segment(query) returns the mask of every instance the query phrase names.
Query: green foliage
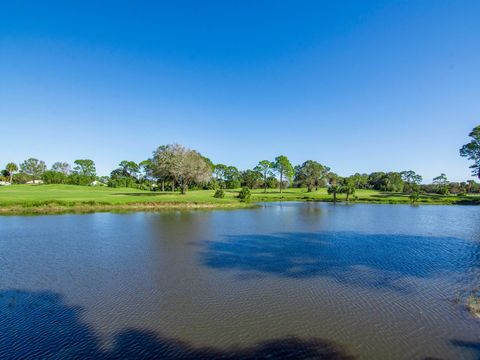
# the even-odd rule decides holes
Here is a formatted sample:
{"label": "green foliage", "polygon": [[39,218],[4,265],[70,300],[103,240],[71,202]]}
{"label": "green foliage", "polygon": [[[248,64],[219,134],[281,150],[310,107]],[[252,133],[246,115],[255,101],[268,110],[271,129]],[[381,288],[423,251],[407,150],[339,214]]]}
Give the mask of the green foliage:
{"label": "green foliage", "polygon": [[445,174],[443,172],[442,174],[438,176],[433,179],[433,183],[435,187],[437,193],[443,195],[447,195],[449,192],[449,183],[447,178]]}
{"label": "green foliage", "polygon": [[91,183],[95,178],[93,177],[77,173],[73,173],[68,176],[67,183],[73,185],[80,185],[87,186],[91,184]]}
{"label": "green foliage", "polygon": [[417,185],[421,183],[423,179],[421,175],[416,174],[414,171],[410,170],[408,171],[402,171],[400,174],[402,178],[403,181],[411,185],[415,184]]}
{"label": "green foliage", "polygon": [[45,172],[44,172],[41,177],[41,178],[45,184],[63,184],[67,183],[68,177],[64,173],[50,170]]}
{"label": "green foliage", "polygon": [[290,184],[294,175],[294,169],[292,165],[287,157],[283,155],[281,155],[275,158],[274,168],[275,170],[279,175],[280,177],[279,187],[281,192],[284,185],[284,180],[288,180]]}
{"label": "green foliage", "polygon": [[300,166],[296,167],[295,176],[295,181],[298,185],[302,186],[306,186],[309,192],[313,191],[313,189],[318,190],[318,188],[325,185],[326,181],[326,176],[330,169],[315,161],[311,160],[307,160]]}
{"label": "green foliage", "polygon": [[370,174],[368,178],[368,182],[369,188],[382,191],[397,192],[402,192],[404,187],[404,182],[400,173],[396,172],[390,172],[386,173],[382,172],[375,172]]}
{"label": "green foliage", "polygon": [[269,176],[266,181],[266,187],[270,189],[274,189],[278,187],[279,186],[279,182],[277,178],[273,176]]}
{"label": "green foliage", "polygon": [[225,197],[225,193],[223,189],[217,189],[214,194],[214,197],[217,198],[223,198]]}
{"label": "green foliage", "polygon": [[17,164],[11,162],[6,165],[5,169],[7,173],[6,175],[8,176],[10,184],[11,183],[12,183],[13,178],[13,174],[19,170]]}
{"label": "green foliage", "polygon": [[480,125],[475,127],[469,135],[472,139],[470,142],[462,146],[460,150],[460,156],[468,158],[466,159],[471,160],[475,163],[470,167],[472,170],[472,174],[480,179]]}
{"label": "green foliage", "polygon": [[243,187],[240,191],[238,195],[238,197],[242,202],[246,202],[250,201],[251,196],[251,192],[249,188],[247,187]]}
{"label": "green foliage", "polygon": [[269,177],[272,177],[273,175],[274,164],[271,162],[267,160],[263,160],[258,163],[258,164],[254,169],[254,171],[260,172],[262,176],[264,192],[266,192],[269,187],[268,181]]}
{"label": "green foliage", "polygon": [[416,204],[419,201],[420,197],[420,190],[418,186],[418,185],[412,189],[412,191],[409,196],[409,199],[412,204]]}
{"label": "green foliage", "polygon": [[17,173],[13,174],[12,183],[15,184],[24,184],[32,179],[31,178],[29,175],[28,175],[24,173],[20,172],[21,173]]}
{"label": "green foliage", "polygon": [[136,181],[135,179],[126,177],[119,177],[117,178],[110,178],[110,179],[107,184],[109,187],[116,188],[124,187],[127,188],[138,188],[139,186]]}
{"label": "green foliage", "polygon": [[343,180],[343,184],[340,189],[339,189],[341,193],[345,193],[346,195],[346,201],[348,202],[350,198],[350,196],[354,196],[356,191],[355,185],[355,181],[353,177],[350,177]]}
{"label": "green foliage", "polygon": [[55,162],[52,166],[51,170],[57,172],[63,173],[65,175],[69,175],[71,172],[71,165],[66,162]]}
{"label": "green foliage", "polygon": [[142,182],[148,182],[145,178],[141,180],[137,177],[140,171],[140,166],[134,162],[125,160],[120,163],[118,168],[112,171],[110,175],[110,179],[107,181],[107,185],[114,188],[123,187],[135,188],[139,188]]}
{"label": "green foliage", "polygon": [[342,189],[341,188],[339,185],[330,185],[327,190],[328,194],[334,195],[333,196],[333,201],[336,202],[337,200],[337,194],[341,192]]}
{"label": "green foliage", "polygon": [[86,177],[88,177],[93,181],[96,175],[96,170],[94,161],[89,159],[80,159],[74,161],[75,167],[74,166],[74,171],[79,175]]}
{"label": "green foliage", "polygon": [[358,189],[366,189],[368,185],[368,174],[362,174],[356,173],[350,177],[354,183],[355,188]]}
{"label": "green foliage", "polygon": [[140,168],[138,164],[137,164],[133,161],[124,160],[120,162],[118,170],[123,176],[132,178],[136,178],[140,170]]}
{"label": "green foliage", "polygon": [[213,173],[216,180],[219,184],[221,188],[233,189],[237,188],[241,186],[241,175],[239,171],[235,166],[229,166],[222,164],[215,165]]}
{"label": "green foliage", "polygon": [[152,165],[152,175],[159,181],[171,181],[172,187],[172,191],[175,184],[179,184],[181,189],[182,195],[186,193],[189,187],[201,184],[207,184],[211,177],[212,171],[211,165],[206,158],[196,151],[187,148],[178,144],[171,144],[158,147],[153,154]]}
{"label": "green foliage", "polygon": [[262,175],[263,174],[258,171],[252,170],[245,170],[240,173],[241,182],[241,186],[245,186],[249,188],[257,188],[261,183],[262,179]]}
{"label": "green foliage", "polygon": [[44,162],[34,158],[30,158],[26,160],[20,165],[21,172],[25,174],[30,176],[34,182],[40,178],[40,177],[46,169],[46,166]]}

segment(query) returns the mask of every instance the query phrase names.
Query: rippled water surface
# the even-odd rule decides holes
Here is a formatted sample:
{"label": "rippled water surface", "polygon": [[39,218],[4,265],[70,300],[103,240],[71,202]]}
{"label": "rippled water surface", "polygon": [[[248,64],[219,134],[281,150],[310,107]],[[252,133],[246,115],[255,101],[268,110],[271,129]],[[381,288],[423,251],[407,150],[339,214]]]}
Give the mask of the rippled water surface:
{"label": "rippled water surface", "polygon": [[381,359],[478,359],[480,355],[480,321],[471,317],[462,304],[455,301],[465,290],[480,286],[480,207],[377,205],[338,205],[315,203],[273,203],[251,210],[113,214],[109,213],[28,217],[0,217],[0,358],[137,358],[244,359],[270,356],[274,358]]}

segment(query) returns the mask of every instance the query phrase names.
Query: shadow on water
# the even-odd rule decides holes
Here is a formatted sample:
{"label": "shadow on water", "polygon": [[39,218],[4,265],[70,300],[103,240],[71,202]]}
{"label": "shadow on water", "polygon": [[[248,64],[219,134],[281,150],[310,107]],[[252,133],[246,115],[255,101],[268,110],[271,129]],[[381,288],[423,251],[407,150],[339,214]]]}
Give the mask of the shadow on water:
{"label": "shadow on water", "polygon": [[240,278],[250,278],[270,275],[291,278],[312,278],[322,276],[329,277],[339,282],[377,288],[386,287],[398,290],[408,291],[408,283],[400,281],[406,277],[425,278],[438,275],[444,272],[457,272],[466,273],[471,269],[480,266],[471,255],[479,249],[474,244],[457,238],[398,235],[368,234],[352,232],[335,232],[301,233],[294,232],[262,235],[242,235],[228,236],[222,241],[205,241],[201,256],[201,260],[204,265],[216,269],[241,271]]}
{"label": "shadow on water", "polygon": [[466,341],[454,339],[450,342],[455,346],[465,348],[469,350],[473,351],[477,354],[478,354],[480,360],[480,342],[476,342]]}
{"label": "shadow on water", "polygon": [[103,359],[196,359],[286,359],[332,359],[345,360],[354,358],[332,342],[321,339],[302,340],[294,337],[289,337],[260,343],[252,347],[242,348],[221,349],[205,347],[195,347],[186,342],[160,336],[151,332],[135,329],[126,329],[117,334],[110,349],[102,350],[93,329],[80,321],[82,308],[66,305],[60,295],[52,292],[33,292],[18,290],[2,290],[0,294],[0,358],[5,359],[33,358],[80,359],[88,358]]}

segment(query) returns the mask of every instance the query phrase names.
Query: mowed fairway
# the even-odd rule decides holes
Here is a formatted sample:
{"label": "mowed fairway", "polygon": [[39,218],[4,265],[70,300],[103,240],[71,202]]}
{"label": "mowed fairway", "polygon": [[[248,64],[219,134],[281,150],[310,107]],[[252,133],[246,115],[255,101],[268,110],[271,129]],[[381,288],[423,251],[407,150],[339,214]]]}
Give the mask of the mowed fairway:
{"label": "mowed fairway", "polygon": [[[191,190],[185,195],[175,192],[155,192],[129,188],[120,188],[98,187],[67,185],[15,185],[11,186],[0,187],[0,210],[4,213],[18,213],[25,212],[25,209],[39,209],[35,212],[56,212],[72,210],[81,211],[112,210],[129,208],[133,210],[159,207],[163,208],[192,207],[227,208],[249,206],[237,199],[239,189],[231,190],[225,190],[225,198],[220,199],[213,197],[214,190]],[[317,191],[309,192],[305,189],[294,188],[296,189],[286,189],[281,193],[276,189],[269,189],[266,194],[262,189],[252,189],[251,203],[267,201],[332,201],[332,195],[328,194],[326,189],[322,188]],[[351,202],[385,203],[396,204],[410,204],[409,194],[381,192],[373,190],[357,190],[355,196],[350,198]],[[480,204],[480,196],[445,196],[434,194],[424,194],[418,200],[418,204]],[[338,194],[337,198],[340,202],[345,200],[345,194]]]}
{"label": "mowed fairway", "polygon": [[65,205],[82,204],[90,204],[94,203],[106,205],[119,205],[139,203],[201,203],[226,204],[239,201],[234,198],[235,194],[226,194],[225,199],[218,199],[213,197],[214,191],[206,190],[191,190],[185,196],[177,192],[155,192],[129,188],[116,188],[87,186],[65,185],[12,185],[14,186],[0,187],[0,206],[9,206],[13,205],[30,206],[36,206],[54,202]]}

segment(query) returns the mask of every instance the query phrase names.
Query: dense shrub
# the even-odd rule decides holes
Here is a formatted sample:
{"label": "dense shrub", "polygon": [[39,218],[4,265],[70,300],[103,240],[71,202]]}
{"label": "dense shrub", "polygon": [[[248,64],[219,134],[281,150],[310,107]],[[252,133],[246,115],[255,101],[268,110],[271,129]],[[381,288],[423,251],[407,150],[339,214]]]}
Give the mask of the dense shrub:
{"label": "dense shrub", "polygon": [[82,185],[87,186],[91,184],[95,179],[95,177],[93,176],[88,176],[75,173],[68,175],[66,183],[68,184],[75,185]]}
{"label": "dense shrub", "polygon": [[243,187],[240,192],[239,191],[238,197],[242,202],[246,202],[250,201],[251,195],[250,189],[247,187]]}
{"label": "dense shrub", "polygon": [[113,178],[109,180],[107,185],[110,187],[115,188],[123,187],[134,188],[138,188],[138,184],[136,183],[135,179],[125,177],[123,178]]}
{"label": "dense shrub", "polygon": [[64,184],[67,182],[68,176],[63,173],[49,170],[49,171],[44,172],[41,177],[45,184]]}
{"label": "dense shrub", "polygon": [[225,196],[225,192],[221,189],[217,189],[214,194],[214,197],[217,198],[224,198]]}
{"label": "dense shrub", "polygon": [[279,182],[275,177],[271,176],[269,178],[268,176],[266,183],[267,181],[267,188],[274,189],[278,187],[278,184]]}
{"label": "dense shrub", "polygon": [[24,173],[16,173],[13,176],[13,180],[11,181],[15,184],[24,184],[31,180],[32,179],[31,176]]}

